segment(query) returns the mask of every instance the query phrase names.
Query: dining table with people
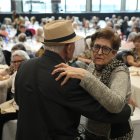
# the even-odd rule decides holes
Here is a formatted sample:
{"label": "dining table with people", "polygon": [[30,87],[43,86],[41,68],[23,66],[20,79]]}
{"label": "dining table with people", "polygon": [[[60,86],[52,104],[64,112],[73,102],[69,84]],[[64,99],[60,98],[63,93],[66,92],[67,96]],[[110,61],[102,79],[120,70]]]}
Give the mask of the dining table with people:
{"label": "dining table with people", "polygon": [[131,96],[134,101],[136,105],[136,106],[133,116],[131,117],[134,129],[134,131],[133,140],[139,140],[140,124],[140,67],[136,67],[132,66],[130,67],[129,68],[130,74],[131,84],[132,92],[132,96]]}
{"label": "dining table with people", "polygon": [[140,108],[140,67],[135,67],[133,66],[129,68],[130,72],[131,83],[132,89],[132,97],[135,101],[138,107]]}
{"label": "dining table with people", "polygon": [[[8,41],[3,40],[2,50],[10,52],[12,54],[17,49],[14,47],[18,45],[17,50],[23,46],[19,47],[21,43],[25,48],[25,50],[32,59],[25,62],[19,67],[23,60],[11,60],[9,66],[5,65],[0,65],[0,73],[3,73],[7,69],[11,68],[11,64],[17,65],[18,69],[15,73],[17,77],[14,92],[15,100],[21,109],[19,112],[19,118],[17,121],[17,130],[16,139],[24,139],[47,138],[51,138],[63,140],[66,136],[68,140],[77,139],[83,140],[83,136],[80,135],[77,127],[80,121],[80,116],[86,115],[87,119],[83,127],[85,131],[84,134],[85,140],[120,140],[124,139],[129,140],[133,140],[134,129],[132,125],[131,116],[136,113],[134,111],[137,107],[140,108],[140,70],[139,63],[137,63],[138,67],[134,67],[130,66],[129,68],[123,63],[115,58],[121,44],[121,40],[118,34],[110,27],[101,28],[97,30],[74,30],[72,26],[72,22],[67,20],[55,20],[53,21],[49,21],[43,28],[41,27],[35,30],[35,34],[30,34],[29,26],[25,24],[21,24],[22,30],[10,31],[12,37],[10,36]],[[7,100],[7,95],[8,89],[6,85],[2,87],[3,83],[7,83],[11,75],[2,75],[0,77],[0,104]],[[129,57],[132,65],[132,60],[139,59],[139,42],[140,34],[138,34],[134,44],[136,47],[133,52]],[[89,34],[90,38],[88,49],[86,51],[85,42],[85,36]],[[34,127],[36,120],[38,120],[38,128]],[[89,58],[84,57],[83,53],[85,54],[89,54]],[[73,61],[76,67],[69,66]],[[42,96],[37,96],[39,92]],[[25,33],[21,33],[23,29]],[[45,129],[47,133],[43,133]],[[25,38],[25,41],[20,40]],[[134,54],[135,59],[132,58]],[[75,114],[72,117],[71,114]],[[24,128],[22,132],[21,128]]]}

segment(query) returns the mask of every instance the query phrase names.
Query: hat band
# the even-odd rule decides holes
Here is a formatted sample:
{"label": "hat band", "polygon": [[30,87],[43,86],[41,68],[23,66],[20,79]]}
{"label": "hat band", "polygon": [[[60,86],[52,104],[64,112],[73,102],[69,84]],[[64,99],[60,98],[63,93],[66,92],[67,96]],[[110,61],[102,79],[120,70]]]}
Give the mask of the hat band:
{"label": "hat band", "polygon": [[76,36],[75,32],[67,36],[63,37],[50,40],[44,39],[44,42],[61,42],[66,41],[75,37]]}

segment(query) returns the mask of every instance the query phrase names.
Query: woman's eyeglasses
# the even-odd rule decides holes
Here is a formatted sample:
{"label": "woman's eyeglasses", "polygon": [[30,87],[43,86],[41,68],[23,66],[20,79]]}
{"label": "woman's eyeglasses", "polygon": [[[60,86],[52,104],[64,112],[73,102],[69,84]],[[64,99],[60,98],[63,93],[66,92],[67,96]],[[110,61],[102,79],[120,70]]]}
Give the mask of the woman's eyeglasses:
{"label": "woman's eyeglasses", "polygon": [[101,48],[103,54],[108,55],[113,49],[108,47],[104,45],[95,44],[93,47],[90,48],[95,52],[98,53]]}
{"label": "woman's eyeglasses", "polygon": [[16,63],[20,63],[25,60],[18,60],[16,61],[11,61],[11,63],[15,64]]}

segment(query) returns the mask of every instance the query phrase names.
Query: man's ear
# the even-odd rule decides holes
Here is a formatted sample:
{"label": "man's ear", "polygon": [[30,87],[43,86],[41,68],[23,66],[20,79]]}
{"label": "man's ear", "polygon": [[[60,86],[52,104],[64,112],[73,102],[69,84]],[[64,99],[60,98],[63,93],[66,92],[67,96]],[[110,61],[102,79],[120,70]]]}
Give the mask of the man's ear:
{"label": "man's ear", "polygon": [[66,54],[69,54],[71,50],[71,44],[69,43],[65,45],[64,50]]}

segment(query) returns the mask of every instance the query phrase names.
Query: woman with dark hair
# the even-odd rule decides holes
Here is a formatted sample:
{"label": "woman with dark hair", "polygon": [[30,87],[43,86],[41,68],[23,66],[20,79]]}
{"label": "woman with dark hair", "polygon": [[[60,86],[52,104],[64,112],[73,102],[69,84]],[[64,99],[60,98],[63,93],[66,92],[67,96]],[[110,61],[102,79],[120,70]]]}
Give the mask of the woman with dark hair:
{"label": "woman with dark hair", "polygon": [[17,50],[22,50],[26,52],[26,50],[25,46],[21,43],[18,43],[16,44],[12,47],[11,52],[13,52]]}
{"label": "woman with dark hair", "polygon": [[[84,89],[88,91],[88,93],[96,99],[104,108],[110,112],[115,113],[119,113],[122,109],[124,106],[126,102],[128,102],[134,105],[134,104],[130,102],[131,88],[130,80],[129,71],[125,64],[115,58],[116,55],[120,45],[121,40],[117,34],[115,34],[113,30],[109,28],[103,28],[105,29],[101,29],[91,36],[91,47],[93,58],[92,57],[93,62],[90,63],[87,69],[87,70],[80,68],[75,68],[62,63],[62,64],[56,66],[56,69],[51,73],[54,74],[58,72],[61,72],[59,76],[55,79],[58,80],[64,76],[66,76],[61,84],[65,84],[69,78],[76,78],[81,80],[80,84]],[[90,119],[89,118],[85,125],[85,130],[86,140],[109,140],[107,139],[116,140],[132,140],[133,133],[133,129],[130,120],[125,122],[125,123],[114,124],[110,124],[98,122]]]}

